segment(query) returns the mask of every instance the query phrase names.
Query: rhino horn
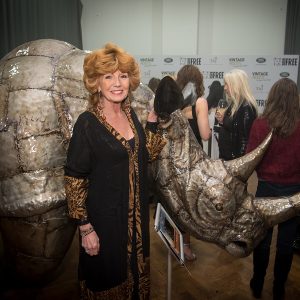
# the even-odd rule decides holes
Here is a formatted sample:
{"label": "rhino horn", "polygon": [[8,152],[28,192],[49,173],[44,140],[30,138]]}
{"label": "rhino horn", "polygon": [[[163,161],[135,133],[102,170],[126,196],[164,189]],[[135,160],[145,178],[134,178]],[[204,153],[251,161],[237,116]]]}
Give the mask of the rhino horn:
{"label": "rhino horn", "polygon": [[253,199],[253,205],[256,210],[259,214],[263,216],[263,217],[266,222],[267,227],[271,227],[287,220],[300,214],[300,192],[292,196],[278,197],[265,197],[257,198]]}
{"label": "rhino horn", "polygon": [[243,181],[244,182],[246,182],[251,175],[255,169],[256,166],[258,165],[267,149],[272,137],[272,131],[271,131],[262,143],[255,149],[249,153],[239,158],[233,160],[227,161],[224,162],[225,167],[233,176],[237,177]]}

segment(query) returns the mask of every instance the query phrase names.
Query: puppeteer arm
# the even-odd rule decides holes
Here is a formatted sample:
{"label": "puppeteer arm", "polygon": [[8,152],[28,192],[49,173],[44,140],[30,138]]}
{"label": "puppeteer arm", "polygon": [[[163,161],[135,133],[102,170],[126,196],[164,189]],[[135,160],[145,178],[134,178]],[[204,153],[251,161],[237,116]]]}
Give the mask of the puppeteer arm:
{"label": "puppeteer arm", "polygon": [[69,212],[69,216],[77,220],[79,225],[83,225],[89,222],[88,221],[85,202],[86,202],[88,186],[88,179],[78,178],[73,177],[69,176],[65,176],[65,189],[67,200]]}
{"label": "puppeteer arm", "polygon": [[148,121],[146,125],[145,131],[146,135],[146,145],[148,152],[149,156],[149,160],[150,162],[156,159],[159,154],[165,145],[166,144],[166,140],[164,138],[162,134],[162,132],[158,126],[157,118],[155,113],[150,112],[148,117]]}

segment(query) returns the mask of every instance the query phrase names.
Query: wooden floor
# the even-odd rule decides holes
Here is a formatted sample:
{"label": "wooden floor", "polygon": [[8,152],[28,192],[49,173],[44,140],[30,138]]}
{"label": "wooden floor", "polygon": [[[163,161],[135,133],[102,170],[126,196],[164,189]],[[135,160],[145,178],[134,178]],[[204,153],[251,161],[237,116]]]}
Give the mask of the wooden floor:
{"label": "wooden floor", "polygon": [[[239,259],[230,255],[224,250],[213,244],[196,240],[192,238],[192,248],[197,256],[197,260],[186,264],[186,267],[179,265],[176,260],[172,257],[171,300],[207,300],[211,299],[218,300],[241,300],[254,299],[249,288],[249,283],[252,273],[252,254],[248,257]],[[0,298],[4,300],[28,299],[33,300],[79,300],[77,291],[76,274],[78,236],[76,235],[72,245],[62,265],[62,271],[59,277],[54,281],[43,288],[35,289],[26,288],[18,289],[8,289]],[[151,219],[151,299],[156,300],[160,300],[167,299],[168,265],[168,251],[163,242],[153,228],[153,219]],[[286,286],[286,299],[293,300],[300,299],[300,254],[296,253]],[[269,267],[267,273],[262,298],[266,300],[272,299],[272,274],[274,255],[274,238]],[[154,205],[150,205],[150,211],[151,217],[154,213]],[[251,186],[255,188],[255,181],[249,185],[251,190]]]}
{"label": "wooden floor", "polygon": [[[192,249],[197,256],[197,260],[186,264],[186,268],[181,266],[172,258],[172,295],[171,299],[176,300],[194,300],[198,299],[233,300],[233,299],[240,300],[254,299],[249,288],[249,284],[252,274],[252,255],[245,258],[236,258],[231,256],[227,252],[215,245],[192,239]],[[156,237],[154,232],[151,247],[151,271],[152,295],[151,300],[167,299],[167,262],[168,252],[166,248],[162,246],[162,241]],[[300,299],[300,255],[296,253],[286,287],[286,299]],[[274,246],[272,246],[272,252],[265,282],[262,299],[272,299],[272,275],[274,255]]]}

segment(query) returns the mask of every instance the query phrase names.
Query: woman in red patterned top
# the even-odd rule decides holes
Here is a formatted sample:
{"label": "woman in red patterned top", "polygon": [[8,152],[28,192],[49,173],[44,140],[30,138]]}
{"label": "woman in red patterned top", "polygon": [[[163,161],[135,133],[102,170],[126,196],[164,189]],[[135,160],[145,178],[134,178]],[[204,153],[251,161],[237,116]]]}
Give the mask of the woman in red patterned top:
{"label": "woman in red patterned top", "polygon": [[[284,78],[277,81],[272,87],[269,93],[265,109],[261,117],[257,118],[253,124],[251,130],[247,148],[248,153],[258,146],[272,129],[274,133],[272,141],[263,159],[256,169],[258,178],[258,184],[256,197],[267,197],[291,195],[300,191],[300,121],[300,101],[297,86],[290,78]],[[293,242],[295,238],[297,226],[299,223],[299,217],[295,217],[278,225],[277,247],[274,270],[273,293],[273,299],[283,299],[285,290],[285,285],[291,266],[293,258]],[[262,290],[267,267],[269,262],[270,247],[273,229],[270,229],[264,240],[254,249],[253,256],[253,262],[254,270],[250,285],[255,298],[260,298]]]}

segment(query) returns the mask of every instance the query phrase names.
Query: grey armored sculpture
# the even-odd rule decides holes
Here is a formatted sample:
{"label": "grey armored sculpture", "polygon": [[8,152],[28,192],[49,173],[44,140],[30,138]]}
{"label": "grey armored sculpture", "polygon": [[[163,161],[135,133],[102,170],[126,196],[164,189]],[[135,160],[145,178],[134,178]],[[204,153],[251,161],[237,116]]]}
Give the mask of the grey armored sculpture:
{"label": "grey armored sculpture", "polygon": [[0,167],[0,228],[6,255],[11,259],[11,263],[21,277],[33,282],[44,281],[55,272],[68,249],[73,238],[76,226],[68,219],[63,180],[67,141],[69,140],[73,124],[80,112],[84,110],[87,96],[82,83],[82,67],[84,52],[77,49],[67,43],[50,40],[41,40],[22,45],[9,53],[0,62],[0,142],[1,146]]}
{"label": "grey armored sculpture", "polygon": [[[36,282],[45,280],[55,272],[69,247],[75,231],[75,226],[68,217],[63,182],[63,169],[67,149],[73,126],[79,114],[86,109],[88,95],[82,81],[83,72],[82,68],[85,52],[67,43],[54,40],[37,40],[20,46],[5,56],[0,63],[0,229],[5,249],[16,268],[16,272],[25,279]],[[163,203],[179,224],[197,238],[218,244],[232,254],[238,256],[248,255],[256,244],[264,235],[267,228],[300,213],[300,195],[284,199],[254,199],[246,190],[246,181],[267,146],[267,142],[252,153],[236,161],[228,162],[210,160],[196,143],[195,139],[179,110],[171,115],[170,123],[162,125],[167,143],[154,166],[155,181]],[[142,86],[133,94],[134,99],[132,104],[143,124],[146,119],[149,103],[154,95],[146,88]]]}

